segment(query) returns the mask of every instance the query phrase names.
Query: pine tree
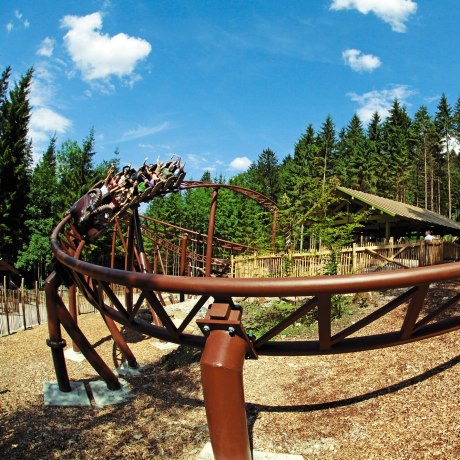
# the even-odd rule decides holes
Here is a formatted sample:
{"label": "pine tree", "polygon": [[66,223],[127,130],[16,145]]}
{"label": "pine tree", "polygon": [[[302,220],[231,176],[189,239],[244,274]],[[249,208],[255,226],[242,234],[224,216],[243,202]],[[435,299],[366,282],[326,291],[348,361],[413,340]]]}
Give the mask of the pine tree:
{"label": "pine tree", "polygon": [[332,160],[336,143],[336,137],[335,126],[333,122],[331,117],[328,115],[325,121],[322,126],[320,131],[318,135],[317,143],[319,151],[318,152],[322,160],[322,186],[324,187],[326,183],[326,179],[331,176],[331,171],[333,167]]}
{"label": "pine tree", "polygon": [[460,214],[460,188],[458,184],[460,184],[460,96],[456,102],[453,113],[453,129],[452,140],[454,145],[452,149],[456,153],[453,157],[452,166],[452,197],[453,217],[455,220],[459,220]]}
{"label": "pine tree", "polygon": [[444,144],[445,148],[444,149],[447,166],[447,189],[448,211],[448,217],[452,218],[452,185],[451,162],[451,152],[452,144],[451,137],[453,132],[454,124],[451,108],[444,93],[443,93],[440,100],[435,117],[435,121],[438,131],[440,141]]}
{"label": "pine tree", "polygon": [[271,149],[267,148],[258,156],[257,162],[252,164],[250,168],[253,170],[256,184],[258,184],[257,188],[259,191],[273,200],[276,200],[280,189],[279,178],[279,164],[277,156]]}
{"label": "pine tree", "polygon": [[88,136],[84,139],[81,148],[76,141],[68,140],[63,143],[57,155],[59,190],[63,208],[68,208],[93,186],[96,181],[102,178],[103,174],[97,177],[93,162],[93,158],[95,154],[94,147],[94,129],[91,129]]}
{"label": "pine tree", "polygon": [[361,121],[357,115],[354,115],[346,129],[340,136],[340,157],[337,158],[337,165],[336,169],[342,184],[348,187],[361,190],[362,191],[369,192],[373,190],[376,182],[375,169],[375,165],[370,155],[370,151]]}
{"label": "pine tree", "polygon": [[29,100],[30,87],[34,69],[29,69],[14,87],[7,97],[8,83],[11,71],[9,66],[3,73],[0,79],[0,255],[14,263],[19,249],[27,238],[27,230],[24,224],[32,159],[31,141],[28,137],[28,125],[31,111]]}
{"label": "pine tree", "polygon": [[433,153],[437,148],[437,143],[435,127],[433,120],[425,106],[421,106],[415,114],[412,129],[412,137],[414,144],[414,163],[416,172],[415,176],[417,197],[415,204],[418,206],[423,205],[427,209],[433,210],[433,186],[435,179],[435,174]]}
{"label": "pine tree", "polygon": [[400,105],[398,100],[394,99],[389,115],[385,121],[383,127],[383,136],[384,154],[382,160],[387,171],[387,175],[383,177],[381,182],[382,190],[387,197],[398,201],[407,202],[409,191],[409,185],[411,174],[410,141],[409,132],[411,121],[405,108]]}
{"label": "pine tree", "polygon": [[49,244],[49,239],[52,231],[57,222],[57,215],[59,214],[58,203],[58,189],[56,171],[56,162],[55,147],[56,139],[54,136],[51,140],[48,148],[36,166],[31,177],[28,201],[28,205],[26,210],[28,217],[24,224],[25,224],[29,231],[30,237],[29,241],[25,244],[19,255],[17,266],[25,269],[29,271],[33,270],[34,275],[34,280],[41,280],[46,274],[46,269],[50,267],[51,263],[52,255]]}
{"label": "pine tree", "polygon": [[372,182],[370,185],[369,192],[375,194],[379,192],[378,186],[380,177],[386,173],[386,172],[383,160],[383,138],[381,118],[377,110],[373,115],[368,125],[367,134],[370,166],[369,168],[373,178]]}

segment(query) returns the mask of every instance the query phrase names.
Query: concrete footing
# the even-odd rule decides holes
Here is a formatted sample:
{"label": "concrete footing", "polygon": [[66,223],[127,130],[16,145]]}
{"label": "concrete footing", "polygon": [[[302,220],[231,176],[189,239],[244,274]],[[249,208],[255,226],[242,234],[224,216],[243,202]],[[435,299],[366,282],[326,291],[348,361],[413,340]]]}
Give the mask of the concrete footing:
{"label": "concrete footing", "polygon": [[78,362],[82,362],[86,359],[84,355],[80,352],[76,352],[72,349],[74,348],[69,348],[65,350],[64,351],[64,355],[66,359],[71,361]]}
{"label": "concrete footing", "polygon": [[60,392],[57,382],[44,382],[43,388],[45,405],[50,406],[86,406],[103,407],[108,405],[119,404],[134,396],[132,392],[129,383],[123,379],[119,379],[121,385],[121,389],[113,391],[108,389],[106,383],[102,380],[90,382],[87,384],[94,400],[93,404],[90,398],[84,382],[70,382],[71,388],[71,392]]}
{"label": "concrete footing", "polygon": [[[252,453],[252,459],[255,460],[303,460],[304,457],[302,455],[292,454],[271,453],[267,452],[253,450]],[[196,458],[196,460],[214,460],[214,457],[211,444],[209,441],[204,447],[200,453]]]}
{"label": "concrete footing", "polygon": [[128,399],[134,396],[131,390],[129,383],[123,379],[118,379],[121,385],[121,389],[113,391],[108,389],[105,382],[100,380],[98,381],[93,381],[89,382],[89,386],[91,390],[95,403],[95,407],[103,407],[109,405],[118,404],[124,402]]}
{"label": "concrete footing", "polygon": [[61,392],[57,383],[55,382],[44,382],[43,386],[44,402],[46,406],[91,406],[91,403],[87,393],[83,382],[70,382],[71,388],[71,392]]}

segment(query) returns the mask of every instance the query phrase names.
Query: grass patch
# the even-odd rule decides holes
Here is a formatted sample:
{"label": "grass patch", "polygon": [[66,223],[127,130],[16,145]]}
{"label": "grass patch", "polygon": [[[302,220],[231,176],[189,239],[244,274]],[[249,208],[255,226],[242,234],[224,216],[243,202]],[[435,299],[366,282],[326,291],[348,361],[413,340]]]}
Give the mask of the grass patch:
{"label": "grass patch", "polygon": [[[243,324],[247,332],[253,334],[259,338],[300,307],[305,301],[305,299],[301,299],[291,302],[279,299],[257,299],[250,302],[249,301],[239,302],[244,311],[243,318]],[[370,306],[367,297],[357,294],[352,296],[348,295],[333,295],[331,299],[331,320],[345,319],[351,317],[361,309]],[[309,336],[317,332],[317,323],[318,317],[317,308],[314,309],[285,329],[280,335],[280,337],[302,337]]]}

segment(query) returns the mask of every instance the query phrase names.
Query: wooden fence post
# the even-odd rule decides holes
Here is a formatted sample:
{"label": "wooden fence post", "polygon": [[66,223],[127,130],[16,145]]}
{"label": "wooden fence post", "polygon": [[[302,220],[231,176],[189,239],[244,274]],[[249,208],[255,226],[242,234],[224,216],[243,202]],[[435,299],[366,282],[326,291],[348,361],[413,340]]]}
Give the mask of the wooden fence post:
{"label": "wooden fence post", "polygon": [[7,295],[7,278],[8,277],[4,276],[3,284],[4,288],[3,290],[4,296],[4,306],[6,315],[7,329],[7,334],[9,335],[11,334],[9,320],[8,302]]}
{"label": "wooden fence post", "polygon": [[22,278],[21,281],[21,288],[20,292],[21,298],[22,307],[23,319],[23,325],[25,331],[27,327],[26,322],[26,313],[25,304],[24,285],[24,278]]}
{"label": "wooden fence post", "polygon": [[419,265],[420,267],[425,265],[424,260],[425,244],[424,244],[425,242],[422,238],[419,243]]}
{"label": "wooden fence post", "polygon": [[357,260],[357,256],[356,251],[357,245],[354,241],[352,248],[352,265],[351,269],[353,273],[354,272],[356,268]]}
{"label": "wooden fence post", "polygon": [[36,306],[37,318],[38,325],[42,324],[41,323],[40,312],[40,293],[38,287],[38,283],[36,280],[35,285],[35,302]]}

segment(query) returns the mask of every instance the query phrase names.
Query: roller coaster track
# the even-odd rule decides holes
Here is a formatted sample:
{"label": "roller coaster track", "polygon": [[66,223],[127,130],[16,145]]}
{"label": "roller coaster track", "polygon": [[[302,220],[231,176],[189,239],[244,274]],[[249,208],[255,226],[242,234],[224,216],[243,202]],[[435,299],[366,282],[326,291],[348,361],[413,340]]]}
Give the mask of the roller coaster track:
{"label": "roller coaster track", "polygon": [[[69,214],[58,224],[51,235],[51,246],[56,259],[56,269],[47,280],[46,286],[51,348],[59,385],[62,391],[70,391],[62,348],[66,345],[59,330],[62,324],[88,360],[111,389],[119,388],[118,379],[97,354],[78,327],[75,315],[69,313],[58,293],[59,284],[75,285],[113,327],[113,321],[152,337],[186,346],[203,349],[201,364],[203,388],[210,432],[215,458],[250,458],[242,379],[244,357],[255,359],[260,355],[322,355],[354,352],[404,344],[440,335],[460,328],[460,317],[457,305],[460,300],[460,291],[433,308],[426,305],[426,299],[439,282],[459,280],[460,276],[460,263],[456,263],[394,271],[353,275],[257,279],[212,278],[207,276],[201,278],[153,274],[149,268],[143,245],[143,232],[153,231],[141,226],[138,211],[134,208],[129,218],[126,240],[125,270],[92,264],[79,258],[86,241],[76,233]],[[260,337],[255,338],[246,332],[242,320],[243,312],[233,299],[244,297],[294,297],[304,298],[303,303]],[[395,291],[394,298],[362,319],[333,333],[331,325],[331,312],[334,295],[382,291]],[[178,326],[173,322],[160,298],[160,293],[192,294],[198,297],[185,319]],[[316,340],[278,340],[284,330],[311,312],[316,312],[318,320],[318,335]],[[197,182],[184,182],[182,188],[210,187],[214,192],[227,187],[254,200],[274,213],[273,202],[259,194],[237,187]],[[391,329],[374,334],[367,334],[366,327],[398,308],[403,312],[401,322]],[[138,364],[128,346],[115,331],[113,335],[129,365],[134,367]],[[137,313],[145,302],[152,311],[157,320],[152,324],[138,317]],[[123,302],[113,293],[112,284],[125,286],[128,294]],[[194,319],[202,333],[185,331]],[[207,255],[212,254],[213,234],[208,232]],[[213,301],[203,318],[202,307],[210,297]],[[138,301],[133,300],[133,288],[140,292]],[[172,244],[171,249],[178,250],[178,245]],[[168,244],[161,235],[162,244]],[[179,226],[173,231],[182,232]]]}

